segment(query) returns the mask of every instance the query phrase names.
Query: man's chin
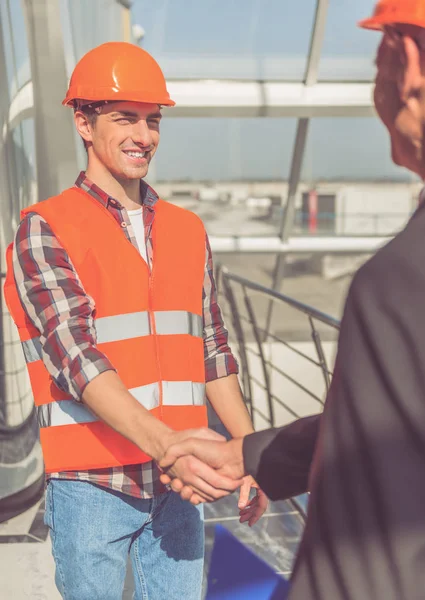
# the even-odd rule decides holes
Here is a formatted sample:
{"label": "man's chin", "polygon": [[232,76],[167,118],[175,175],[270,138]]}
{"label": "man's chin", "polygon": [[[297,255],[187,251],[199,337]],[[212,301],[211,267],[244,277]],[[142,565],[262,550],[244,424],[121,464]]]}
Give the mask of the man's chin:
{"label": "man's chin", "polygon": [[147,175],[149,169],[149,165],[148,164],[141,167],[137,167],[130,169],[126,168],[128,169],[123,170],[123,171],[120,178],[122,179],[126,179],[129,181],[133,180],[137,180],[143,178]]}

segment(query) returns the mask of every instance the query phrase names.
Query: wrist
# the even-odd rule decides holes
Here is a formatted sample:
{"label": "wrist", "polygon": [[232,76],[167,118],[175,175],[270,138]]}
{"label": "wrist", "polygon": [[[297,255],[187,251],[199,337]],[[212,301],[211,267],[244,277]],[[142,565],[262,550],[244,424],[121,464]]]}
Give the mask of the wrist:
{"label": "wrist", "polygon": [[243,457],[243,437],[238,438],[234,438],[228,442],[229,456],[230,460],[237,469],[238,473],[240,473],[242,477],[246,474]]}
{"label": "wrist", "polygon": [[174,431],[155,417],[151,417],[150,423],[144,423],[144,429],[148,435],[142,433],[140,437],[141,441],[139,447],[150,456],[156,462],[160,461],[171,443],[171,439]]}

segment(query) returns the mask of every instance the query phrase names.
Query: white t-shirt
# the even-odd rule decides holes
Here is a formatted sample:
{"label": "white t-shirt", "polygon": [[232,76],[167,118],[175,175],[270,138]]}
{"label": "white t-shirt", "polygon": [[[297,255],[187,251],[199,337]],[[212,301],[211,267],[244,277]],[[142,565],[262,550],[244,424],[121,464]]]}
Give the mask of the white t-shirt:
{"label": "white t-shirt", "polygon": [[143,208],[133,210],[127,210],[130,220],[140,253],[147,263],[147,255],[146,248],[144,227],[143,216]]}

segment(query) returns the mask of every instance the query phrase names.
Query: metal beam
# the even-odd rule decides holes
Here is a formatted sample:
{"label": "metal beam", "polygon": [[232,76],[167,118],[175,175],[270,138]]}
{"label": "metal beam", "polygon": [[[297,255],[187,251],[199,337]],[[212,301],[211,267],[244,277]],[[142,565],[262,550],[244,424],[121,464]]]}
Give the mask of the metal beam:
{"label": "metal beam", "polygon": [[[294,118],[329,117],[371,117],[375,116],[372,100],[372,84],[346,83],[317,84],[307,87],[303,83],[245,82],[232,82],[218,81],[213,83],[201,80],[194,82],[168,82],[171,97],[176,100],[177,106],[166,110],[167,118],[192,117],[270,117],[281,118],[290,117]],[[34,106],[32,82],[28,82],[14,97],[10,105],[9,120],[18,120],[25,118],[19,115],[21,110],[29,110]]]}
{"label": "metal beam", "polygon": [[290,117],[295,118],[330,117],[371,117],[375,115],[372,100],[372,83],[323,83],[307,86],[303,83],[264,82],[246,81],[200,80],[196,81],[167,81],[171,97],[176,101],[176,107],[165,109],[167,118],[190,117]]}
{"label": "metal beam", "polygon": [[[289,182],[290,182],[285,212],[282,219],[281,230],[281,237],[284,242],[290,234],[293,225],[295,209],[296,194],[300,178],[307,136],[309,122],[309,118],[301,118],[298,123],[297,133],[295,139],[292,164]],[[317,0],[315,19],[311,39],[309,55],[307,63],[305,79],[306,93],[314,86],[316,85],[321,51],[325,32],[327,14],[329,0]],[[280,284],[279,278],[274,284]],[[371,104],[371,95],[369,101]]]}
{"label": "metal beam", "polygon": [[329,5],[329,0],[317,0],[315,19],[314,23],[309,52],[309,57],[307,63],[305,79],[305,84],[308,86],[314,85],[317,81],[321,51],[324,39],[326,26],[328,9]]}
{"label": "metal beam", "polygon": [[[305,150],[310,117],[319,115],[312,110],[311,113],[300,118],[298,123],[294,146],[289,182],[288,194],[284,213],[282,217],[280,236],[283,242],[287,241],[293,228],[295,212],[296,195],[300,179],[302,166]],[[308,94],[316,85],[318,74],[320,58],[325,32],[329,0],[317,0],[315,18],[311,37],[309,54],[306,67],[305,80],[305,93]],[[273,275],[272,290],[279,291],[283,280],[286,260],[286,254],[279,253],[276,258]],[[268,308],[266,330],[269,331],[273,312],[273,302],[271,301]]]}

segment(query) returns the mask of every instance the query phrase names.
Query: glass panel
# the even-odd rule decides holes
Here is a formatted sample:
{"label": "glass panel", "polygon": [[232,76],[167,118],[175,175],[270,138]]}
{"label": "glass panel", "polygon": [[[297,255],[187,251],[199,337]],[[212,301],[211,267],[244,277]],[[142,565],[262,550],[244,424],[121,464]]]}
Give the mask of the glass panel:
{"label": "glass panel", "polygon": [[376,33],[361,29],[357,25],[358,21],[371,15],[373,7],[371,0],[330,0],[326,30],[319,68],[319,80],[326,81],[372,81],[375,75],[374,59],[380,36]]}
{"label": "glass panel", "polygon": [[330,180],[376,181],[388,180],[393,181],[418,181],[417,177],[405,169],[395,166],[391,159],[390,144],[388,133],[385,128],[377,118],[320,118],[322,119],[311,119],[303,165],[302,176],[303,181]]}
{"label": "glass panel", "polygon": [[24,16],[20,0],[9,0],[9,7],[12,30],[13,42],[13,47],[15,55],[18,87],[20,88],[31,79],[30,60]]}
{"label": "glass panel", "polygon": [[299,0],[289,6],[280,0],[230,0],[224,3],[213,0],[183,0],[176,2],[161,0],[153,3],[149,0],[139,0],[132,8],[133,22],[141,25],[146,33],[143,42],[144,47],[156,57],[168,78],[187,78],[303,80],[317,0]]}
{"label": "glass panel", "polygon": [[36,189],[35,152],[34,119],[24,119],[12,132],[12,137],[15,156],[16,168],[18,183],[19,205],[14,207],[14,212],[19,222],[19,211],[23,208],[35,202],[37,198]]}
{"label": "glass panel", "polygon": [[16,81],[12,45],[11,29],[7,4],[6,1],[0,2],[0,20],[2,29],[3,45],[3,49],[6,65],[9,95],[11,99],[16,95],[17,89],[17,85]]}
{"label": "glass panel", "polygon": [[[114,0],[92,0],[88,2],[84,0],[62,0],[60,5],[61,11],[61,17],[64,22],[65,28],[71,28],[73,44],[72,54],[75,54],[74,58],[76,62],[87,52],[94,47],[108,41],[117,41],[122,40],[123,31],[122,18],[122,7]],[[66,53],[71,52],[68,46]],[[70,41],[66,37],[66,42]],[[69,23],[65,22],[69,19]]]}
{"label": "glass panel", "polygon": [[25,207],[37,201],[36,163],[35,132],[35,126],[34,119],[24,119],[21,123],[23,147],[23,156],[25,168],[23,173],[26,183]]}
{"label": "glass panel", "polygon": [[[165,118],[162,127],[161,144],[150,175],[150,179],[161,195],[198,213],[207,224],[209,233],[213,235],[276,235],[282,203],[287,194],[287,181],[291,160],[296,127],[296,119],[249,118],[245,119],[195,118]],[[154,173],[159,184],[153,183]]]}

